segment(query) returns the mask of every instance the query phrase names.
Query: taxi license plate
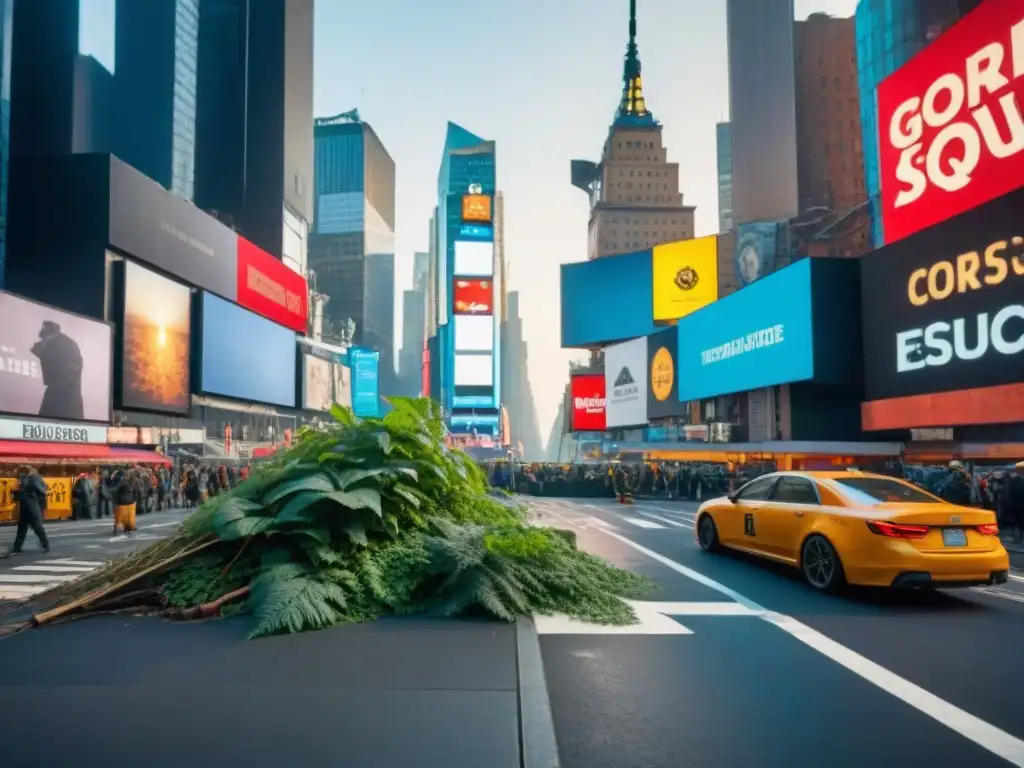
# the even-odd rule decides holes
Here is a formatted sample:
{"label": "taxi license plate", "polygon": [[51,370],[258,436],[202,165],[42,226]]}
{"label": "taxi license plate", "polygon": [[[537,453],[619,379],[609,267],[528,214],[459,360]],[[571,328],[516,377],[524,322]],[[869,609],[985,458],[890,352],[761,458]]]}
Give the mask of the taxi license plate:
{"label": "taxi license plate", "polygon": [[967,538],[966,531],[961,528],[942,528],[942,535],[944,546],[951,547],[963,547],[967,546]]}

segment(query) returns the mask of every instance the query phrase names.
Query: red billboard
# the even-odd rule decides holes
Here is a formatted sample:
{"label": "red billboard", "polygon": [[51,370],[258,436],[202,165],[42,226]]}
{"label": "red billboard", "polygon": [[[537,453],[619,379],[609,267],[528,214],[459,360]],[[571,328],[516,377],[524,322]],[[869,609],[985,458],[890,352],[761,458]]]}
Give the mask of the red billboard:
{"label": "red billboard", "polygon": [[308,292],[305,278],[291,270],[283,263],[242,237],[238,237],[237,256],[237,304],[288,328],[303,333],[307,332],[308,306]]}
{"label": "red billboard", "polygon": [[1020,111],[1024,85],[1024,0],[1000,0],[982,4],[879,85],[877,91],[882,213],[886,242],[893,242],[1016,189],[1024,183],[1024,120]]}
{"label": "red billboard", "polygon": [[488,315],[493,314],[493,282],[489,279],[456,279],[453,285],[453,312],[457,315]]}
{"label": "red billboard", "polygon": [[606,427],[606,409],[605,378],[603,374],[578,374],[571,376],[570,384],[571,408],[571,431],[575,432],[584,431],[604,431]]}

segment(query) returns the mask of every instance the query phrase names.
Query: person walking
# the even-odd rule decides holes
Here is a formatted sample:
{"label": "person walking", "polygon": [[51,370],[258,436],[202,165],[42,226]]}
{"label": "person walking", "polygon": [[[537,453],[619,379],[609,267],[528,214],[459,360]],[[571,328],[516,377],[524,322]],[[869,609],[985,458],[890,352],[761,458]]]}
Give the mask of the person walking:
{"label": "person walking", "polygon": [[119,469],[114,476],[115,487],[114,492],[114,535],[136,531],[136,522],[137,504],[139,500],[138,490],[140,481],[135,472],[127,472]]}
{"label": "person walking", "polygon": [[15,494],[15,499],[19,505],[19,512],[16,535],[8,556],[20,555],[28,531],[30,527],[45,552],[50,553],[50,543],[44,527],[44,516],[47,506],[47,498],[48,490],[45,482],[34,468],[24,467],[19,470],[19,484]]}

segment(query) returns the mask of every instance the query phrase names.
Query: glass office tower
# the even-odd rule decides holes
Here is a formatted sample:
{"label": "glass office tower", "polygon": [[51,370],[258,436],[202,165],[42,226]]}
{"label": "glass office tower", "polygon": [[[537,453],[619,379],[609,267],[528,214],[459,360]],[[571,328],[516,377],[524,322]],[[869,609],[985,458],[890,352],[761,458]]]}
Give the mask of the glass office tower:
{"label": "glass office tower", "polygon": [[11,81],[11,46],[13,26],[13,0],[0,0],[0,59],[0,288],[3,287],[4,262],[6,235],[6,226],[10,137]]}

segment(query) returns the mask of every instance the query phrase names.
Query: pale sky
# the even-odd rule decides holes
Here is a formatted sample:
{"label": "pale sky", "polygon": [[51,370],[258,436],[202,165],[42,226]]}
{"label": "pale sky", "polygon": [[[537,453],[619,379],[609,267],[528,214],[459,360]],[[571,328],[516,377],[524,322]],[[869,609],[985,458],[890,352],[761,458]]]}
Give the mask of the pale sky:
{"label": "pale sky", "polygon": [[[510,266],[510,289],[521,291],[531,382],[543,436],[547,436],[558,407],[571,355],[559,349],[559,264],[585,259],[588,215],[587,196],[569,184],[569,161],[575,157],[597,160],[621,91],[621,70],[627,36],[628,0],[523,0],[483,3],[478,0],[438,0],[428,3],[405,0],[316,0],[315,114],[328,115],[358,108],[362,118],[373,126],[397,165],[396,291],[410,288],[413,252],[427,249],[428,220],[435,202],[437,173],[448,119],[497,143],[498,186],[505,194],[506,256]],[[696,235],[717,232],[717,173],[715,165],[715,123],[729,118],[724,0],[638,0],[638,38],[648,105],[662,125],[670,161],[678,162],[684,202],[696,205]],[[113,49],[113,0],[83,0],[82,49],[109,65]],[[797,19],[819,10],[835,16],[852,16],[857,0],[796,0]],[[400,337],[401,317],[396,317],[396,337]]]}

